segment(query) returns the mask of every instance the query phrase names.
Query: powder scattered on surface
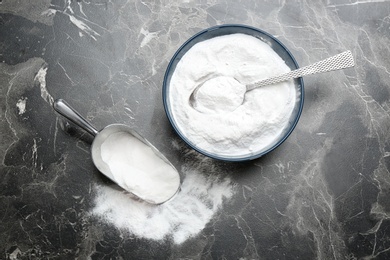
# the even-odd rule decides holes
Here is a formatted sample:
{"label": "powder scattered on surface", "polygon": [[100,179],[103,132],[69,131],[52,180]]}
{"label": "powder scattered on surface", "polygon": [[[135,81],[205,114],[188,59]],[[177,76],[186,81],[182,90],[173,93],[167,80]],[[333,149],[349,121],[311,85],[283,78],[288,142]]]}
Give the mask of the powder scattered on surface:
{"label": "powder scattered on surface", "polygon": [[119,229],[128,231],[137,237],[155,240],[172,239],[174,243],[179,244],[199,233],[212,218],[215,213],[221,208],[224,200],[231,198],[234,192],[234,187],[229,177],[222,178],[213,173],[209,175],[201,173],[197,170],[193,170],[185,168],[181,170],[185,174],[181,189],[172,199],[165,203],[157,206],[134,200],[127,194],[106,186],[96,186],[97,196],[95,199],[95,206],[92,211],[92,215],[96,216],[105,222],[112,224]]}

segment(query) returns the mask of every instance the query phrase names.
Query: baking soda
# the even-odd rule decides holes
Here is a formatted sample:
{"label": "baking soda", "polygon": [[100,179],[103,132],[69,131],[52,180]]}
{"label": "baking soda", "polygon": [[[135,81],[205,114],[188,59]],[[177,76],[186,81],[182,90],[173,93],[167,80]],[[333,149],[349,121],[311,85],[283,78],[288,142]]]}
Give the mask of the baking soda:
{"label": "baking soda", "polygon": [[229,177],[223,177],[215,172],[201,173],[208,169],[213,169],[212,165],[204,165],[197,168],[194,164],[182,166],[181,172],[185,175],[180,190],[173,199],[161,205],[153,205],[132,199],[128,194],[119,191],[108,186],[96,186],[97,197],[95,199],[95,206],[92,211],[92,215],[96,216],[102,221],[111,224],[122,231],[126,231],[137,237],[159,241],[160,240],[172,240],[175,244],[180,244],[202,231],[206,225],[213,217],[217,211],[221,209],[223,202],[227,199],[231,198],[234,193],[234,186]]}
{"label": "baking soda", "polygon": [[180,185],[180,178],[179,174],[173,166],[164,161],[154,153],[154,151],[148,146],[129,133],[125,132],[118,132],[110,135],[105,139],[101,146],[101,158],[109,167],[113,180],[121,187],[146,201],[156,204],[163,203],[172,197],[176,192]]}
{"label": "baking soda", "polygon": [[[288,124],[297,99],[294,85],[292,81],[288,81],[255,89],[246,93],[244,102],[242,104],[242,86],[291,71],[285,63],[269,45],[254,37],[243,34],[232,34],[217,37],[197,43],[183,56],[177,65],[171,78],[169,89],[169,97],[172,114],[179,131],[196,147],[211,154],[217,154],[221,156],[249,156],[266,150],[274,145],[284,132]],[[195,110],[190,103],[189,99],[194,89],[203,84],[208,84],[204,94],[197,96],[197,106]],[[232,90],[232,86],[238,87],[238,92]],[[241,83],[237,85],[234,81]]]}
{"label": "baking soda", "polygon": [[218,76],[219,77],[212,78],[204,82],[196,92],[193,104],[194,108],[199,111],[206,113],[224,113],[232,111],[239,107],[243,102],[246,89],[245,85],[241,84],[235,79],[230,77]]}

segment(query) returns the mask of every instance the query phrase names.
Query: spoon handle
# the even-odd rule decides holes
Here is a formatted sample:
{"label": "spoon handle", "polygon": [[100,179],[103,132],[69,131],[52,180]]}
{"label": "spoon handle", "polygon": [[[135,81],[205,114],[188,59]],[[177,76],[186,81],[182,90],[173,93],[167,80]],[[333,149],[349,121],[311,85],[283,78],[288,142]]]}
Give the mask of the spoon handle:
{"label": "spoon handle", "polygon": [[66,102],[62,99],[58,99],[54,101],[53,106],[54,110],[66,118],[73,123],[77,125],[87,132],[93,136],[97,136],[98,132],[94,126],[90,123],[74,109]]}
{"label": "spoon handle", "polygon": [[327,72],[352,67],[356,64],[355,63],[351,51],[346,51],[341,53],[318,62],[312,64],[289,72],[281,75],[263,80],[252,84],[248,84],[246,87],[248,91],[261,86],[269,85],[284,81],[291,79],[297,78],[308,75],[319,73]]}

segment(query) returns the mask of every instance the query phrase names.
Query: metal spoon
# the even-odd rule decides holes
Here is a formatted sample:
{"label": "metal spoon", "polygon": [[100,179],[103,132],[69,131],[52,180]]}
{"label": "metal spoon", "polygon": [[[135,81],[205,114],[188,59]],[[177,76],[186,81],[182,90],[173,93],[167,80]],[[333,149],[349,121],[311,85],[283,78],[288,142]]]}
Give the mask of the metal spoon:
{"label": "metal spoon", "polygon": [[[336,55],[315,63],[289,72],[278,76],[266,79],[250,84],[245,85],[246,90],[245,93],[254,89],[260,87],[277,83],[291,79],[297,78],[308,75],[338,70],[346,68],[353,67],[355,64],[351,51],[349,50]],[[194,89],[189,98],[190,105],[198,110],[196,105],[197,99],[197,94],[200,88],[205,85],[206,81],[213,80],[213,78],[209,78]],[[238,84],[244,85],[238,82],[236,83]],[[239,105],[243,103],[241,102]]]}
{"label": "metal spoon", "polygon": [[154,154],[164,161],[167,164],[172,167],[180,179],[180,176],[178,172],[175,168],[162,153],[157,150],[154,146],[136,132],[127,126],[122,124],[112,124],[107,126],[100,131],[99,131],[90,123],[68,104],[63,99],[57,99],[53,104],[54,110],[93,136],[95,136],[91,147],[92,159],[94,164],[100,172],[129,192],[139,198],[153,204],[160,204],[167,201],[175,195],[179,189],[180,185],[179,181],[177,188],[170,197],[160,201],[152,201],[142,194],[138,194],[126,187],[121,186],[115,179],[114,176],[109,167],[103,160],[101,154],[101,146],[110,135],[117,133],[125,133],[134,137],[149,147],[150,147]]}

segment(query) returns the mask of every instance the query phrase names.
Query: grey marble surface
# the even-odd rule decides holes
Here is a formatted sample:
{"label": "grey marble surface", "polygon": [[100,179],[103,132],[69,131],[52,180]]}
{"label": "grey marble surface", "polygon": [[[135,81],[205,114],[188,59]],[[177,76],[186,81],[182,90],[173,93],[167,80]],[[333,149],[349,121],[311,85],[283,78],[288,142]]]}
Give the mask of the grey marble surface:
{"label": "grey marble surface", "polygon": [[[390,1],[321,0],[309,1],[192,1],[82,1],[24,1],[0,0],[0,259],[390,259],[390,115],[389,110],[390,86]],[[294,132],[280,147],[262,158],[244,163],[229,163],[213,160],[196,153],[183,143],[170,126],[163,108],[161,91],[164,73],[171,57],[184,41],[197,32],[212,25],[236,23],[254,26],[273,34],[288,47],[302,66],[349,49],[354,53],[356,68],[305,78],[305,101],[303,113]],[[181,172],[183,183],[181,193],[169,203],[155,207],[133,200],[120,191],[94,168],[89,151],[92,138],[57,116],[50,106],[55,98],[64,98],[99,128],[111,123],[124,123],[134,128],[161,150]]]}

